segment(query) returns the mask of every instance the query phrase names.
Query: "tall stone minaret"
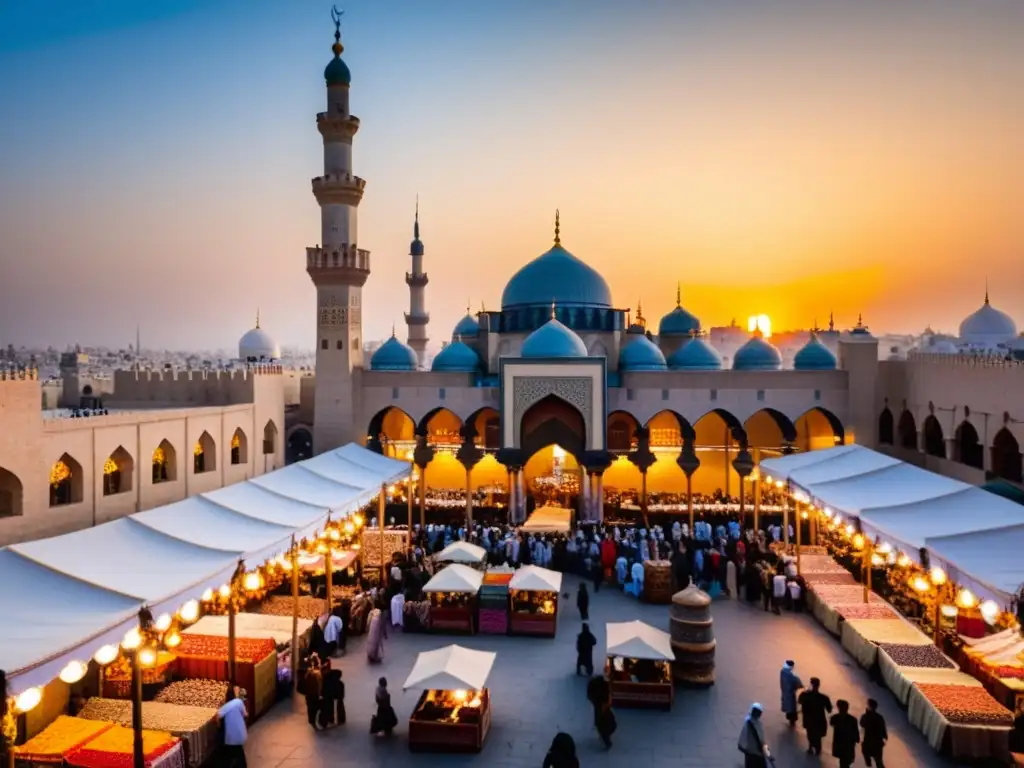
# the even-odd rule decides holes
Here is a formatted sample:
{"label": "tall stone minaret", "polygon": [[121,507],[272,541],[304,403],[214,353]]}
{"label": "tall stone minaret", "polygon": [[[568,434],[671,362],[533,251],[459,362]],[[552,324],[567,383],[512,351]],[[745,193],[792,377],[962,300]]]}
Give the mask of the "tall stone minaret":
{"label": "tall stone minaret", "polygon": [[410,246],[410,254],[413,271],[406,273],[406,281],[410,291],[410,310],[405,315],[408,332],[407,344],[416,352],[420,367],[425,366],[425,354],[428,341],[427,330],[429,315],[425,309],[425,288],[429,281],[428,276],[423,269],[424,246],[420,238],[418,214],[418,196],[417,198],[414,222],[414,238]]}
{"label": "tall stone minaret", "polygon": [[313,193],[321,209],[322,244],[307,250],[307,272],[316,286],[318,306],[316,347],[317,351],[314,408],[314,453],[321,453],[349,442],[361,440],[363,429],[355,423],[355,393],[363,362],[361,322],[361,291],[370,273],[370,252],[357,247],[357,212],[366,181],[352,174],[352,143],[360,122],[349,110],[350,70],[341,58],[340,12],[331,10],[335,28],[334,57],[324,71],[327,94],[327,111],[317,114],[317,127],[323,139],[324,153],[324,173],[312,180]]}

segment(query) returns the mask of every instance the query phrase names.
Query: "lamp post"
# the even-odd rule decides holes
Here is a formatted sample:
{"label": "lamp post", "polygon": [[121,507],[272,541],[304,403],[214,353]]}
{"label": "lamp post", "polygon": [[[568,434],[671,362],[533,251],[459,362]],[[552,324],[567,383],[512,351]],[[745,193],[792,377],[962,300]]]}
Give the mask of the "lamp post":
{"label": "lamp post", "polygon": [[294,533],[291,538],[291,544],[288,556],[288,561],[291,565],[290,573],[292,604],[291,663],[292,685],[295,686],[297,682],[298,666],[298,634],[299,606],[299,552]]}
{"label": "lamp post", "polygon": [[239,560],[230,582],[229,587],[230,593],[228,599],[228,669],[229,685],[233,691],[236,684],[236,613],[234,599],[239,583],[245,574],[244,561]]}
{"label": "lamp post", "polygon": [[378,497],[378,501],[377,520],[379,529],[380,557],[380,565],[381,569],[380,586],[381,590],[385,589],[387,568],[386,569],[384,550],[385,539],[384,532],[384,518],[386,511],[386,497],[387,487],[382,483]]}
{"label": "lamp post", "polygon": [[[132,724],[133,734],[133,768],[145,768],[145,758],[143,738],[143,668],[155,665],[158,660],[160,651],[177,646],[180,641],[180,635],[177,629],[172,627],[172,621],[170,616],[161,617],[161,621],[155,622],[149,608],[143,607],[138,614],[138,627],[129,631],[122,642],[121,647],[128,657],[131,667]],[[229,635],[229,652],[232,640]],[[229,668],[233,662],[229,658]],[[229,631],[233,628],[229,622]],[[116,658],[116,651],[112,656]]]}

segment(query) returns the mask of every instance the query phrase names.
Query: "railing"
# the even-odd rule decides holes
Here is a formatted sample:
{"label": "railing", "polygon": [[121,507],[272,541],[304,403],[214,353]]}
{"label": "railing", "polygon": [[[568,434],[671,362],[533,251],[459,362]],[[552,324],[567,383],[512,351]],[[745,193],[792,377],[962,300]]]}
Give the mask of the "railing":
{"label": "railing", "polygon": [[0,381],[38,381],[38,369],[30,367],[15,367],[13,368],[0,368]]}
{"label": "railing", "polygon": [[307,247],[307,268],[347,268],[370,272],[370,250],[358,249],[355,244],[341,244],[337,248],[329,249],[322,247]]}
{"label": "railing", "polygon": [[312,178],[312,185],[314,192],[320,189],[325,189],[341,187],[344,188],[353,188],[357,189],[361,192],[365,187],[366,181],[360,177],[350,174],[328,174]]}

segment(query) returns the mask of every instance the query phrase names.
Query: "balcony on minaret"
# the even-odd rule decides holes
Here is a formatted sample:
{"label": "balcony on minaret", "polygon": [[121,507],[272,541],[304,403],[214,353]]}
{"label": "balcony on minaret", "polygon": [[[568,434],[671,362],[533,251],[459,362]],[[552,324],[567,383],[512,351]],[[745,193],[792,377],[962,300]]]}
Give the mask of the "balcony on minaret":
{"label": "balcony on minaret", "polygon": [[317,113],[317,126],[325,142],[336,141],[350,141],[358,131],[360,126],[359,118],[351,115],[347,116],[337,115],[325,112]]}
{"label": "balcony on minaret", "polygon": [[405,277],[405,281],[409,287],[424,287],[428,284],[429,280],[427,273],[423,273],[417,274],[406,272]]}
{"label": "balcony on minaret", "polygon": [[428,312],[423,312],[420,314],[413,314],[408,312],[404,314],[405,321],[408,326],[426,326],[429,322],[430,316]]}
{"label": "balcony on minaret", "polygon": [[307,272],[315,283],[355,285],[364,285],[370,273],[370,251],[358,248],[353,244],[339,246],[335,248],[315,247],[307,247]]}
{"label": "balcony on minaret", "polygon": [[312,186],[313,193],[320,205],[339,204],[357,206],[362,197],[366,181],[360,177],[350,174],[329,174],[313,178]]}

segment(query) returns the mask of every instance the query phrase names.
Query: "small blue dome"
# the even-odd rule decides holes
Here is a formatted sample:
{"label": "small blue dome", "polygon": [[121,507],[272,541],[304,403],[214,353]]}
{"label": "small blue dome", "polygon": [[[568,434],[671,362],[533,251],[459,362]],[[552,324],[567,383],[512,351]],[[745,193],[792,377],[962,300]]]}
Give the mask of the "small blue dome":
{"label": "small blue dome", "polygon": [[782,363],[782,359],[778,350],[771,344],[765,340],[761,334],[757,333],[736,352],[733,363],[733,370],[761,371],[780,370]]}
{"label": "small blue dome", "polygon": [[794,370],[834,370],[837,366],[836,356],[820,341],[816,333],[812,332],[811,337],[807,344],[798,351],[794,358]]}
{"label": "small blue dome", "polygon": [[415,256],[424,256],[424,245],[420,239],[416,238],[411,242],[410,247],[410,255]]}
{"label": "small blue dome", "polygon": [[659,336],[688,336],[692,333],[700,331],[701,327],[699,319],[678,304],[673,310],[662,318],[659,324]]}
{"label": "small blue dome", "polygon": [[481,362],[477,353],[467,345],[457,340],[446,345],[433,360],[431,370],[437,372],[476,372],[481,366]]}
{"label": "small blue dome", "polygon": [[371,357],[370,368],[374,371],[412,371],[417,369],[417,356],[413,349],[392,335],[389,339],[376,350]]}
{"label": "small blue dome", "polygon": [[612,308],[611,292],[604,278],[595,270],[557,244],[548,251],[527,264],[515,273],[506,285],[502,295],[502,309],[532,306],[550,306],[553,302],[558,306]]}
{"label": "small blue dome", "polygon": [[452,340],[456,341],[462,338],[477,338],[480,331],[479,322],[467,311],[467,315],[458,322],[453,331]]}
{"label": "small blue dome", "polygon": [[670,355],[667,362],[670,369],[675,370],[703,371],[714,370],[721,370],[723,366],[723,358],[716,349],[702,337],[696,337],[686,342]]}
{"label": "small blue dome", "polygon": [[351,79],[351,74],[349,68],[340,57],[340,55],[336,55],[334,59],[326,66],[324,73],[325,81],[328,86],[339,85],[350,85]]}
{"label": "small blue dome", "polygon": [[621,349],[619,359],[619,369],[625,371],[663,371],[667,369],[665,358],[660,349],[649,339],[644,335],[636,335]]}
{"label": "small blue dome", "polygon": [[556,319],[552,318],[526,338],[521,349],[521,357],[528,358],[550,358],[587,357],[588,353],[585,344],[577,334]]}

